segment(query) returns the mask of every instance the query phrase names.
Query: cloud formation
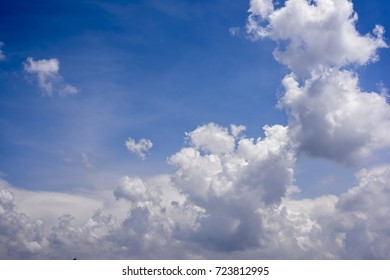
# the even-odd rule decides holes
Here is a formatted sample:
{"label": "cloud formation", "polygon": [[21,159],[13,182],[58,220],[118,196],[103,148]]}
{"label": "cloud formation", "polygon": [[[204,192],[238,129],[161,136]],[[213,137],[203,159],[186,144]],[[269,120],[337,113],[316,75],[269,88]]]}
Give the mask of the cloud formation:
{"label": "cloud formation", "polygon": [[24,64],[24,70],[28,73],[36,76],[38,83],[38,85],[44,95],[51,96],[55,93],[61,96],[64,96],[78,93],[78,89],[71,85],[64,83],[62,76],[59,73],[60,64],[58,59],[54,58],[50,59],[35,60],[31,57],[29,57]]}
{"label": "cloud formation", "polygon": [[42,228],[43,222],[39,220],[33,221],[25,214],[17,212],[14,202],[14,194],[10,191],[6,182],[0,180],[0,258],[29,258],[38,253],[42,250],[42,245],[44,241],[43,231]]}
{"label": "cloud formation", "polygon": [[139,158],[144,159],[146,158],[146,153],[153,147],[153,143],[148,139],[142,138],[137,142],[137,141],[131,138],[129,138],[125,143],[125,145],[129,151],[138,156]]}
{"label": "cloud formation", "polygon": [[287,128],[279,125],[271,127],[264,127],[266,137],[264,139],[238,138],[236,134],[237,130],[234,125],[232,134],[227,129],[212,123],[200,127],[188,134],[190,146],[184,148],[179,152],[169,158],[169,162],[179,168],[172,178],[173,185],[187,196],[187,201],[203,209],[204,215],[198,222],[198,228],[189,234],[193,239],[208,248],[220,251],[241,250],[259,245],[258,233],[262,230],[260,218],[256,211],[259,208],[279,203],[293,183],[293,169],[295,162],[295,158],[288,144],[287,133]]}
{"label": "cloud formation", "polygon": [[288,111],[289,117],[289,124],[292,139],[298,145],[300,150],[313,156],[322,157],[345,163],[352,163],[370,156],[376,150],[390,146],[390,140],[387,134],[390,128],[390,109],[386,95],[374,92],[363,92],[359,87],[357,74],[350,71],[330,69],[319,74],[314,74],[301,86],[293,74],[287,75],[283,80],[283,85],[285,89],[285,94],[280,101],[280,105]]}
{"label": "cloud formation", "polygon": [[[276,7],[271,0],[251,0],[247,28],[254,38],[270,38],[279,44],[273,56],[292,71],[283,78],[284,93],[278,103],[289,115],[288,125],[263,126],[264,137],[255,139],[245,136],[245,126],[232,125],[228,128],[212,123],[200,126],[186,134],[186,146],[168,158],[168,163],[177,169],[174,173],[148,178],[123,176],[112,192],[118,203],[125,203],[128,213],[122,218],[106,209],[96,209],[91,216],[81,223],[76,223],[77,217],[65,212],[45,233],[43,221],[29,217],[18,210],[11,186],[0,180],[0,258],[6,258],[129,258],[176,259],[180,258],[289,259],[390,259],[390,224],[389,219],[390,165],[362,169],[357,175],[355,186],[339,195],[328,195],[298,200],[292,195],[299,190],[294,178],[296,161],[302,153],[348,164],[358,160],[364,161],[377,150],[388,148],[390,143],[386,134],[390,127],[390,109],[385,94],[361,91],[357,74],[347,67],[354,65],[361,65],[377,60],[377,49],[385,46],[382,27],[376,26],[372,34],[360,35],[355,28],[357,17],[349,0],[288,0],[281,6]],[[58,73],[58,61],[52,60],[34,62],[31,58],[30,73],[35,73],[43,87],[51,87],[50,82]],[[143,138],[138,141],[129,138],[124,145],[143,160],[153,145],[151,141]]]}
{"label": "cloud formation", "polygon": [[390,107],[384,94],[372,92],[368,93],[360,90],[358,74],[344,68],[353,65],[363,65],[378,59],[377,50],[387,46],[383,39],[384,28],[378,24],[371,34],[361,35],[356,29],[357,14],[353,10],[353,5],[351,1],[320,0],[314,1],[288,0],[283,7],[275,8],[272,1],[252,0],[247,26],[247,30],[255,39],[268,38],[277,42],[278,46],[274,52],[274,58],[288,67],[292,71],[282,80],[285,91],[278,104],[288,112],[289,118],[290,137],[299,150],[313,156],[322,157],[346,163],[352,163],[368,156],[378,149],[389,147],[390,143],[386,134],[390,126]]}
{"label": "cloud formation", "polygon": [[[104,214],[100,209],[83,225],[75,225],[75,217],[69,214],[65,214],[59,217],[58,223],[52,226],[52,230],[36,241],[40,245],[46,244],[46,247],[36,254],[36,258],[61,258],[75,254],[81,258],[94,258],[98,256],[109,258],[145,257],[150,258],[179,258],[208,257],[208,251],[223,254],[236,250],[244,251],[250,248],[256,248],[261,245],[262,217],[257,210],[272,208],[279,204],[292,186],[295,158],[287,142],[287,128],[282,126],[264,127],[265,139],[253,139],[242,136],[244,126],[231,126],[230,130],[211,123],[187,133],[188,146],[169,158],[169,163],[177,167],[177,172],[171,175],[145,180],[135,177],[123,176],[113,193],[116,199],[128,201],[129,215],[121,220],[110,214]],[[214,145],[216,140],[222,147]]]}
{"label": "cloud formation", "polygon": [[352,2],[347,0],[319,0],[313,1],[287,0],[284,6],[276,9],[271,0],[251,0],[250,15],[248,19],[247,30],[255,39],[268,38],[278,42],[278,46],[274,51],[274,56],[277,61],[288,66],[290,70],[300,77],[305,77],[322,67],[332,67],[339,68],[349,64],[362,65],[377,60],[377,49],[387,46],[383,39],[384,28],[378,24],[374,29],[372,34],[360,35],[355,26],[358,17],[354,11]]}
{"label": "cloud formation", "polygon": [[219,258],[312,259],[388,259],[390,250],[388,214],[388,195],[390,183],[390,165],[358,172],[356,186],[338,196],[330,195],[309,199],[297,200],[284,195],[280,203],[268,205],[259,196],[253,197],[245,191],[226,194],[199,202],[203,207],[197,206],[187,193],[176,190],[177,185],[165,177],[155,178],[146,182],[139,178],[124,177],[119,183],[116,192],[116,198],[128,201],[128,215],[122,219],[98,209],[82,223],[76,223],[78,218],[68,214],[61,215],[56,223],[50,225],[49,233],[44,231],[45,222],[31,218],[18,210],[11,187],[2,180],[0,192],[0,255],[2,259],[19,258],[38,258],[69,259],[75,256],[81,259],[154,258]]}

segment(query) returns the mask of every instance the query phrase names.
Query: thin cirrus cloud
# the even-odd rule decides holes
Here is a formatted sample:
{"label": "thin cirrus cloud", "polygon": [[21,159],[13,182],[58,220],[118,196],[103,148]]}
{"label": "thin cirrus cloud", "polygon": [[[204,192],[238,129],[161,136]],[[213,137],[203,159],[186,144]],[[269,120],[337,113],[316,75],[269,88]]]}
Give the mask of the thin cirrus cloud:
{"label": "thin cirrus cloud", "polygon": [[[390,125],[390,110],[384,94],[360,90],[358,74],[347,68],[352,65],[363,65],[378,59],[377,50],[386,46],[383,39],[384,28],[376,26],[372,34],[362,35],[355,28],[357,17],[349,0],[320,0],[312,2],[297,0],[286,0],[283,6],[277,7],[269,0],[251,0],[247,29],[253,39],[271,39],[287,48],[274,50],[275,59],[289,68],[291,72],[282,79],[284,90],[278,104],[288,113],[288,125],[263,126],[264,137],[255,139],[245,135],[245,127],[234,125],[228,128],[214,123],[205,124],[186,134],[186,145],[168,158],[168,163],[175,168],[175,172],[147,178],[123,176],[112,193],[118,203],[125,203],[129,212],[123,219],[103,207],[81,223],[76,223],[77,217],[67,214],[61,215],[56,223],[51,223],[49,232],[43,230],[44,222],[27,216],[19,210],[10,185],[0,180],[0,258],[7,258],[131,258],[176,259],[180,258],[305,259],[390,259],[389,187],[390,183],[390,165],[362,169],[356,176],[356,185],[339,195],[328,195],[298,200],[292,195],[300,190],[295,181],[297,159],[303,154],[325,158],[341,164],[353,164],[357,159],[363,163],[376,151],[390,147],[390,143],[385,134]],[[130,138],[125,143],[128,150],[143,159],[154,144],[145,138],[138,141]],[[58,74],[58,63],[45,61],[34,74],[42,73],[43,86],[50,80],[49,76]],[[327,34],[318,39],[318,34]]]}
{"label": "thin cirrus cloud", "polygon": [[25,72],[35,76],[37,80],[39,88],[42,90],[43,95],[50,96],[57,94],[61,96],[76,94],[80,91],[77,88],[71,85],[64,83],[62,76],[59,74],[60,64],[59,60],[55,58],[47,59],[35,60],[31,56],[25,60],[24,67]]}

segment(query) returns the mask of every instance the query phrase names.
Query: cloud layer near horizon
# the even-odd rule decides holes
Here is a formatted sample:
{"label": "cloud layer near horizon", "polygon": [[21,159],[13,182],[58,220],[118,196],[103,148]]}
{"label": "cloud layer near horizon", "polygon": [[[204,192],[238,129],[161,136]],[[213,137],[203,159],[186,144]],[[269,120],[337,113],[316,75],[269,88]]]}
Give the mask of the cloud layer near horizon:
{"label": "cloud layer near horizon", "polygon": [[[289,68],[291,72],[283,78],[284,93],[278,104],[287,111],[289,119],[288,126],[276,125],[263,127],[265,137],[256,139],[245,137],[245,127],[233,125],[228,129],[212,122],[201,126],[186,134],[187,145],[167,159],[176,169],[175,173],[148,178],[123,176],[112,191],[118,202],[127,204],[128,213],[122,218],[105,209],[96,210],[85,221],[76,223],[77,217],[64,213],[45,233],[44,222],[27,216],[19,211],[11,187],[4,181],[0,181],[0,258],[106,258],[248,258],[287,259],[313,258],[328,259],[390,259],[390,224],[387,218],[389,211],[390,165],[360,170],[355,186],[340,195],[331,195],[299,200],[292,197],[300,188],[295,185],[294,174],[297,160],[301,153],[349,164],[357,160],[363,162],[378,150],[388,148],[390,143],[386,134],[390,125],[390,108],[384,93],[364,92],[358,87],[358,74],[347,68],[353,65],[363,65],[378,59],[377,50],[385,46],[382,27],[376,26],[372,34],[360,35],[355,27],[357,17],[349,0],[319,0],[315,1],[287,0],[283,7],[276,8],[271,0],[251,0],[247,29],[253,39],[271,38],[280,46],[274,52],[275,59]],[[33,68],[43,88],[47,85],[47,76],[59,73],[54,62],[45,61],[42,67]],[[129,150],[142,158],[152,146],[145,138],[139,142],[130,139],[126,144]]]}
{"label": "cloud layer near horizon", "polygon": [[[185,194],[178,192],[175,184],[167,177],[152,178],[147,182],[137,178],[124,177],[120,182],[115,193],[116,197],[128,202],[128,215],[121,219],[105,210],[95,210],[91,215],[80,223],[80,219],[69,214],[60,215],[56,223],[48,223],[52,227],[45,233],[43,221],[32,219],[18,210],[11,188],[2,180],[0,196],[1,233],[0,231],[1,259],[32,259],[66,259],[76,256],[81,259],[91,259],[152,258],[158,259],[175,258],[221,258],[312,259],[388,259],[390,246],[388,234],[390,226],[386,215],[389,211],[388,196],[390,181],[390,166],[383,166],[369,170],[363,170],[357,175],[358,182],[354,187],[339,196],[331,195],[309,199],[297,200],[285,195],[280,203],[267,205],[259,194],[245,192],[214,197],[202,201],[203,207],[198,206]],[[142,187],[142,193],[133,187],[135,183]],[[63,194],[52,193],[51,198],[59,197]],[[41,209],[42,214],[50,209]]]}

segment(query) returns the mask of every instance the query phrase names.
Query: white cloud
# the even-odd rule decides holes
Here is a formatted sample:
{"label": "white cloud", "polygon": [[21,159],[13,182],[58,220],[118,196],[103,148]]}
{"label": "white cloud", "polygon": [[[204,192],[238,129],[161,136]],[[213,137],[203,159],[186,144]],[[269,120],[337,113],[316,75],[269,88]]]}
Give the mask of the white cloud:
{"label": "white cloud", "polygon": [[130,201],[136,203],[144,203],[150,201],[148,200],[153,200],[154,195],[150,192],[146,184],[139,178],[129,178],[128,176],[124,176],[120,181],[117,188],[114,192],[114,196],[118,199],[122,198]]}
{"label": "white cloud", "polygon": [[6,59],[6,57],[3,50],[1,49],[4,45],[4,43],[2,42],[0,42],[0,61],[2,61]]}
{"label": "white cloud", "polygon": [[371,259],[390,258],[390,239],[389,235],[390,229],[390,223],[388,218],[388,214],[390,210],[389,198],[390,188],[390,166],[383,166],[368,170],[364,169],[358,173],[359,182],[357,186],[352,188],[342,195],[336,205],[338,212],[334,226],[344,237],[342,245],[342,258],[364,258]]}
{"label": "white cloud", "polygon": [[282,7],[275,9],[270,1],[252,0],[247,27],[248,32],[258,38],[269,38],[277,42],[278,48],[273,52],[276,59],[289,67],[292,72],[283,79],[285,94],[281,97],[279,105],[287,110],[289,117],[289,129],[291,140],[298,149],[310,155],[348,163],[368,157],[375,151],[390,146],[390,141],[385,133],[390,127],[390,108],[383,93],[367,92],[360,91],[357,73],[341,69],[349,65],[362,65],[378,59],[377,50],[387,46],[383,39],[384,29],[377,24],[372,34],[361,35],[356,29],[357,14],[353,10],[353,2],[346,0],[319,0],[315,1],[287,0]]}
{"label": "white cloud", "polygon": [[[256,209],[278,204],[292,180],[291,166],[295,163],[286,141],[287,129],[281,126],[265,127],[266,139],[236,138],[226,129],[213,123],[199,128],[188,134],[190,147],[184,148],[170,158],[170,162],[178,166],[177,174],[146,181],[138,178],[123,177],[114,192],[115,198],[128,201],[129,215],[123,219],[98,211],[82,224],[76,222],[81,213],[59,215],[58,223],[51,230],[35,241],[43,248],[31,258],[72,258],[74,254],[82,258],[95,258],[99,256],[106,258],[150,257],[159,258],[186,258],[190,256],[207,257],[207,250],[224,253],[233,250],[243,250],[260,245],[261,221]],[[209,137],[234,146],[226,145],[226,152],[219,148],[212,153],[214,146],[204,145]],[[45,203],[45,212],[56,206]],[[200,249],[195,250],[192,244],[201,244]],[[193,157],[187,153],[191,149],[197,156]]]}
{"label": "white cloud", "polygon": [[[27,213],[33,220],[41,220],[45,222],[43,228],[46,234],[57,222],[59,217],[64,214],[68,214],[77,217],[76,224],[79,226],[87,221],[94,209],[107,208],[106,204],[107,204],[108,198],[104,199],[100,197],[95,197],[92,195],[87,193],[81,194],[73,194],[57,192],[37,191],[29,191],[9,186],[8,190],[14,194],[14,204],[17,205],[17,210],[23,213]],[[114,211],[119,217],[124,215],[110,207],[110,211]],[[123,207],[123,205],[119,203],[119,205]],[[113,198],[112,201],[116,201]]]}
{"label": "white cloud", "polygon": [[[339,196],[331,195],[310,199],[296,200],[284,195],[278,203],[266,204],[260,191],[255,189],[250,190],[238,184],[228,193],[198,199],[187,189],[183,190],[174,177],[172,183],[167,176],[144,181],[138,178],[125,177],[120,181],[115,196],[129,202],[127,215],[121,217],[111,214],[108,209],[91,211],[95,206],[86,204],[87,200],[79,196],[61,194],[27,192],[19,202],[12,193],[15,189],[2,180],[0,191],[0,257],[5,258],[71,259],[76,256],[80,259],[153,258],[161,259],[170,258],[223,258],[292,259],[303,258],[338,259],[342,258],[351,259],[389,259],[390,246],[388,214],[389,210],[388,197],[390,182],[390,165],[368,170],[363,170],[358,173],[356,186]],[[71,206],[62,210],[74,211],[60,214],[56,223],[44,216],[42,221],[23,214],[19,209],[23,203],[26,210],[35,208],[43,213],[51,212],[60,213],[57,208],[62,203]],[[17,196],[23,196],[24,191],[16,190]],[[281,169],[273,168],[275,177]],[[257,172],[268,172],[259,168]]]}
{"label": "white cloud", "polygon": [[234,138],[238,138],[246,129],[246,127],[242,125],[231,125],[230,130],[231,128],[231,133]]}
{"label": "white cloud", "polygon": [[36,61],[35,62],[33,58],[29,57],[26,62],[24,66],[25,71],[32,74],[36,74],[37,76],[39,86],[45,94],[49,95],[53,95],[53,82],[57,82],[59,78],[58,74],[59,68],[59,61],[56,59],[50,59],[48,60],[44,59]]}
{"label": "white cloud", "polygon": [[309,199],[297,201],[286,201],[285,206],[287,213],[287,219],[290,223],[295,224],[296,232],[304,228],[300,224],[310,225],[298,240],[303,245],[302,249],[305,253],[315,257],[325,258],[360,259],[389,259],[390,240],[389,236],[390,224],[387,218],[389,207],[388,199],[390,176],[390,166],[383,166],[373,169],[360,171],[358,175],[358,184],[338,197],[334,196],[325,196],[314,199]]}
{"label": "white cloud", "polygon": [[222,252],[234,250],[244,250],[248,248],[259,246],[262,229],[261,218],[257,213],[257,209],[279,203],[293,182],[293,167],[295,163],[294,153],[288,145],[287,128],[282,126],[265,127],[265,139],[238,138],[235,132],[243,130],[243,127],[236,127],[231,134],[224,128],[212,123],[201,127],[187,134],[191,146],[184,148],[179,152],[169,158],[169,162],[178,168],[176,174],[171,178],[175,187],[186,195],[188,202],[204,210],[204,215],[198,220],[199,224],[197,228],[188,233],[194,241],[200,243],[203,247]]}
{"label": "white cloud", "polygon": [[125,144],[129,151],[133,153],[142,159],[145,159],[146,157],[146,153],[153,147],[153,143],[149,140],[144,138],[140,139],[137,143],[134,139],[130,138],[125,142]]}
{"label": "white cloud", "polygon": [[250,0],[250,7],[248,11],[249,12],[254,15],[260,16],[262,20],[263,19],[266,19],[274,10],[273,0]]}
{"label": "white cloud", "polygon": [[38,253],[42,250],[45,239],[43,234],[42,225],[43,224],[41,220],[33,221],[23,213],[18,213],[14,203],[14,196],[12,192],[10,192],[8,184],[2,180],[0,182],[0,259],[21,258],[29,258]]}
{"label": "white cloud", "polygon": [[35,60],[31,57],[29,57],[24,64],[24,69],[28,74],[36,75],[38,82],[40,88],[45,95],[52,96],[55,92],[62,96],[65,96],[70,94],[74,94],[78,93],[78,89],[73,86],[64,83],[62,77],[59,73],[59,69],[60,65],[59,60],[55,58],[49,59]]}
{"label": "white cloud", "polygon": [[231,153],[234,148],[235,140],[233,136],[228,134],[227,129],[220,127],[214,123],[210,123],[210,124],[203,126],[198,127],[197,129],[191,132],[186,134],[190,141],[193,146],[200,151],[207,153],[216,153],[214,154]]}
{"label": "white cloud", "polygon": [[331,70],[314,75],[301,86],[292,74],[284,78],[285,95],[281,98],[280,103],[289,113],[290,119],[291,137],[299,146],[301,150],[311,155],[349,163],[369,156],[373,151],[390,146],[390,140],[387,132],[390,128],[390,108],[384,95],[373,92],[362,92],[358,85],[358,78],[353,72]]}
{"label": "white cloud", "polygon": [[[92,199],[82,196],[33,192],[28,195],[0,180],[0,258],[131,258],[176,259],[180,258],[333,259],[390,259],[390,224],[389,219],[390,165],[363,170],[358,173],[356,186],[339,195],[329,195],[304,199],[294,199],[293,193],[299,189],[294,180],[295,164],[298,156],[304,153],[346,163],[363,160],[374,151],[389,146],[390,109],[384,94],[364,92],[358,87],[358,75],[341,67],[351,64],[364,64],[376,59],[377,48],[384,47],[382,27],[375,28],[375,35],[360,36],[354,27],[357,17],[349,0],[286,0],[284,7],[276,8],[270,0],[252,0],[247,28],[254,36],[271,38],[281,44],[273,55],[293,71],[282,80],[285,91],[279,103],[289,114],[288,126],[276,125],[263,127],[265,138],[254,139],[244,136],[245,126],[231,125],[230,129],[211,123],[201,126],[186,134],[188,145],[168,158],[168,163],[176,167],[175,173],[145,179],[123,176],[112,193],[122,211],[108,207],[107,196],[101,194]],[[51,87],[50,82],[58,76],[59,64],[54,60],[35,61],[31,60],[28,72],[36,74],[43,87]],[[143,138],[138,141],[129,138],[124,145],[143,160],[153,145],[151,141]],[[56,214],[58,221],[54,223],[54,217],[42,215],[42,211]],[[88,217],[85,207],[96,210]],[[12,190],[23,198],[15,199]],[[25,215],[23,211],[32,213],[33,218]],[[44,225],[49,220],[50,230]],[[333,183],[331,177],[326,183]],[[40,204],[44,207],[33,207]]]}
{"label": "white cloud", "polygon": [[281,63],[286,64],[297,76],[306,77],[312,71],[324,66],[341,67],[348,64],[356,64],[361,65],[377,59],[377,49],[386,47],[383,37],[384,29],[377,24],[372,34],[360,35],[354,26],[358,16],[354,13],[352,2],[347,0],[319,0],[315,1],[287,0],[282,8],[273,10],[272,1],[258,0],[252,0],[249,12],[251,13],[248,19],[247,30],[254,38],[269,38],[278,42],[278,47],[274,52],[275,58]]}

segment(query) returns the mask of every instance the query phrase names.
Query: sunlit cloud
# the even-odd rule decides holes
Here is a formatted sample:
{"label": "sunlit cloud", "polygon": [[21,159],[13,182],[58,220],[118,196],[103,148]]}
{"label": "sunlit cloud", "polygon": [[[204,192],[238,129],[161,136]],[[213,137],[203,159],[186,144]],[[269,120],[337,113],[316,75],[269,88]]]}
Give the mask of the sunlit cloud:
{"label": "sunlit cloud", "polygon": [[55,58],[49,59],[34,60],[32,57],[29,57],[24,64],[24,70],[28,73],[36,76],[38,83],[38,85],[44,95],[51,96],[55,93],[57,93],[62,96],[78,93],[78,89],[71,85],[64,83],[62,76],[59,73],[60,64],[58,59]]}
{"label": "sunlit cloud", "polygon": [[[54,259],[85,258],[119,259],[123,258],[176,259],[384,259],[390,258],[390,224],[389,220],[390,164],[374,166],[367,164],[377,152],[389,149],[390,109],[385,91],[369,92],[361,89],[357,68],[379,60],[378,50],[387,47],[384,38],[384,28],[377,24],[369,34],[360,34],[356,27],[358,18],[350,0],[319,0],[315,1],[287,0],[283,4],[268,0],[251,0],[246,26],[247,36],[254,40],[272,40],[277,46],[272,55],[288,72],[282,79],[277,105],[288,116],[285,124],[264,125],[258,132],[262,137],[250,137],[245,125],[224,126],[213,122],[204,123],[184,133],[184,145],[167,157],[168,169],[164,174],[150,175],[138,174],[133,170],[118,177],[116,185],[102,189],[96,188],[93,195],[77,190],[70,194],[58,192],[28,194],[5,181],[0,180],[0,258]],[[337,193],[299,199],[294,195],[301,190],[296,178],[298,160],[302,158],[323,158],[336,164],[367,166],[358,172],[354,184]],[[36,78],[44,95],[64,95],[78,93],[76,88],[64,83],[59,73],[58,59],[38,60],[27,58],[24,70]],[[125,144],[128,151],[144,161],[154,145],[151,140],[128,138]],[[92,173],[95,164],[89,153],[84,152],[74,162],[81,163]],[[338,177],[322,175],[315,181],[324,186],[335,185]],[[231,34],[237,34],[238,29],[230,29]],[[39,208],[45,198],[45,208]]]}
{"label": "sunlit cloud", "polygon": [[146,153],[153,147],[153,143],[148,139],[142,138],[137,142],[137,141],[131,138],[129,138],[125,143],[126,146],[128,150],[139,157],[139,158],[144,159],[146,158]]}

